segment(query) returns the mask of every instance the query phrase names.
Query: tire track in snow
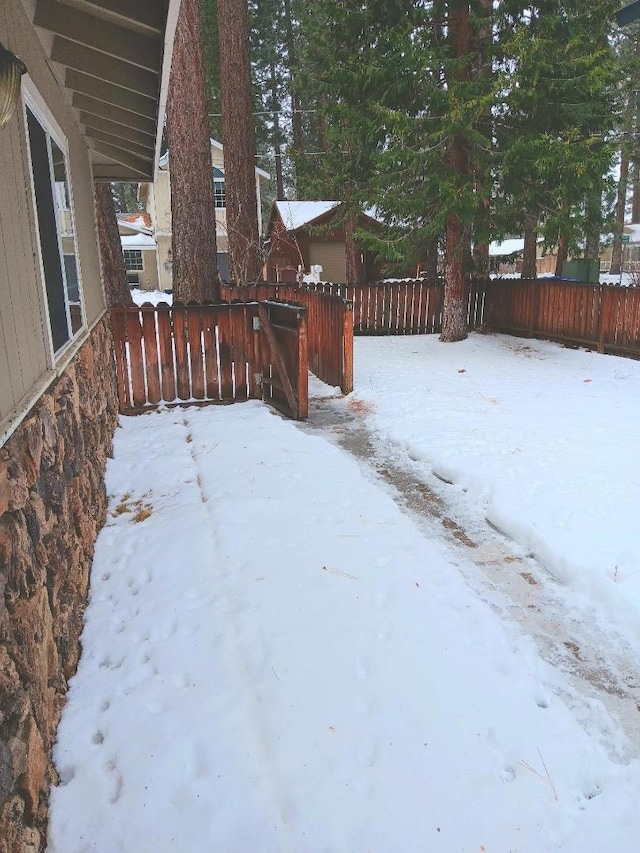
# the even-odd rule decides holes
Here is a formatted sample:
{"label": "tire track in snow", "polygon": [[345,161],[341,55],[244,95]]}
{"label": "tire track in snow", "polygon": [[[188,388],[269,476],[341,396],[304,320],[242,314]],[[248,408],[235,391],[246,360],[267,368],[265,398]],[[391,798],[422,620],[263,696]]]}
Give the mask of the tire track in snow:
{"label": "tire track in snow", "polygon": [[[627,763],[640,755],[640,656],[623,635],[599,626],[592,613],[577,608],[560,584],[535,560],[488,523],[480,513],[475,518],[452,504],[450,486],[433,475],[427,465],[410,459],[401,448],[376,436],[368,429],[364,412],[351,407],[344,398],[310,398],[308,421],[297,424],[301,429],[320,434],[358,459],[372,477],[388,489],[398,505],[411,516],[426,536],[439,541],[458,567],[469,585],[519,636],[528,635],[534,640],[541,657],[566,677],[551,686],[589,732],[605,746],[613,758]],[[628,738],[628,743],[620,744],[598,702],[619,724]],[[541,697],[539,706],[544,707],[550,699]]]}

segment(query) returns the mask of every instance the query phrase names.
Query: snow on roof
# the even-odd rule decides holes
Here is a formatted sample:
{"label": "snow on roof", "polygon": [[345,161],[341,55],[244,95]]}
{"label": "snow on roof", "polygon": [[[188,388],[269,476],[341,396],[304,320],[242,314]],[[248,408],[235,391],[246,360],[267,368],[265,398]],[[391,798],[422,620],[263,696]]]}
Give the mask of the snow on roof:
{"label": "snow on roof", "polygon": [[129,229],[143,232],[146,231],[151,231],[152,227],[151,216],[147,213],[141,211],[129,214],[118,214],[117,217],[118,223]]}
{"label": "snow on roof", "polygon": [[518,238],[514,238],[501,241],[492,242],[489,247],[489,256],[508,256],[523,251],[524,247],[524,239]]}
{"label": "snow on roof", "polygon": [[632,223],[624,226],[624,231],[625,235],[629,235],[632,243],[636,243],[640,242],[640,224],[636,223]]}
{"label": "snow on roof", "polygon": [[296,230],[301,227],[312,222],[340,204],[340,201],[276,201],[275,205],[287,230]]}
{"label": "snow on roof", "polygon": [[123,249],[156,249],[156,241],[152,236],[143,234],[138,234],[136,235],[124,235],[120,237],[121,243]]}

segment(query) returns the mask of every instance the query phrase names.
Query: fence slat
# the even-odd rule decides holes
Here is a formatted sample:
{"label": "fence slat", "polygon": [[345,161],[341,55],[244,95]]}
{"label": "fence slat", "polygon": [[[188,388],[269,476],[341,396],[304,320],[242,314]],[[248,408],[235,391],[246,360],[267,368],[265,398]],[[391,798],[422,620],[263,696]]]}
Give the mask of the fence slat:
{"label": "fence slat", "polygon": [[133,406],[143,406],[146,402],[146,393],[144,373],[144,366],[142,344],[142,330],[138,310],[128,310],[125,317],[126,335],[129,351],[129,362],[132,390]]}
{"label": "fence slat", "polygon": [[188,350],[187,319],[186,310],[181,306],[173,306],[173,324],[174,342],[176,365],[176,375],[177,397],[182,400],[186,400],[191,397],[191,393],[189,377],[189,363]]}
{"label": "fence slat", "polygon": [[159,342],[162,397],[165,401],[173,401],[177,398],[174,362],[172,319],[170,306],[166,303],[160,303],[157,307],[158,337]]}
{"label": "fence slat", "polygon": [[116,366],[116,374],[120,412],[131,407],[131,402],[128,375],[128,362],[126,350],[126,340],[125,317],[123,309],[119,308],[115,308],[111,310],[110,317],[114,347]]}
{"label": "fence slat", "polygon": [[142,309],[142,327],[145,359],[146,363],[147,391],[148,401],[153,404],[157,404],[162,398],[160,383],[158,348],[156,329],[156,321],[157,313],[150,303],[146,303],[151,310]]}
{"label": "fence slat", "polygon": [[202,321],[201,308],[199,306],[189,308],[188,313],[188,325],[189,359],[192,392],[191,396],[198,400],[204,399],[205,395],[205,388],[204,365],[202,346]]}

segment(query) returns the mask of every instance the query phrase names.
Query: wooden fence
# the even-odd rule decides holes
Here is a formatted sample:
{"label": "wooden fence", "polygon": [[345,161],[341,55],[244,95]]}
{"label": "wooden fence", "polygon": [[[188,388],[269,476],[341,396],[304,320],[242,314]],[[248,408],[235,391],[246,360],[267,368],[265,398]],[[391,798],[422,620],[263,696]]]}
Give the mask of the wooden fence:
{"label": "wooden fence", "polygon": [[308,411],[307,313],[304,307],[266,301],[262,303],[248,303],[182,306],[165,304],[113,308],[110,312],[114,343],[120,411],[124,413],[144,410],[160,403],[199,402],[232,402],[251,398],[263,399],[294,418],[306,418]]}
{"label": "wooden fence", "polygon": [[[361,285],[334,284],[330,283],[308,284],[304,287],[316,292],[339,295],[353,303],[353,327],[355,335],[396,335],[437,333],[441,332],[444,288],[442,282],[430,282],[422,280],[400,280],[391,282],[379,282]],[[467,310],[469,327],[474,328],[482,324],[486,281],[473,281],[469,287]]]}
{"label": "wooden fence", "polygon": [[596,348],[602,353],[607,352],[640,358],[640,288],[550,280],[494,279],[486,283],[484,322],[492,329],[518,335],[549,339]]}
{"label": "wooden fence", "polygon": [[[472,280],[467,294],[467,315],[469,328],[474,329],[484,326],[510,334],[550,339],[596,348],[600,351],[640,358],[640,288],[605,284],[582,283],[540,278],[534,280],[512,279]],[[354,303],[353,319],[354,333],[362,335],[395,335],[437,333],[441,331],[444,286],[442,282],[402,281],[356,285],[323,283],[304,286],[317,292],[342,296]]]}
{"label": "wooden fence", "polygon": [[320,379],[330,385],[340,387],[343,393],[350,393],[353,389],[353,306],[339,294],[318,292],[291,284],[274,284],[266,283],[247,286],[221,284],[221,297],[228,302],[274,299],[301,304],[307,308],[308,361],[310,370]]}

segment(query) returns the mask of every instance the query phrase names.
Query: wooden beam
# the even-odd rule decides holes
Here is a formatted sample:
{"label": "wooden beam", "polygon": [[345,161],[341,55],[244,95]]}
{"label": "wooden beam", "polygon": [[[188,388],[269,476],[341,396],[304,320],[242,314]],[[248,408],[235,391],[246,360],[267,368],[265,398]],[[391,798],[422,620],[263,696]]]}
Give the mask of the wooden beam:
{"label": "wooden beam", "polygon": [[78,44],[83,45],[153,72],[158,73],[161,67],[162,55],[161,43],[158,39],[145,36],[78,10],[56,0],[38,0],[34,24]]}
{"label": "wooden beam", "polygon": [[80,93],[75,91],[72,101],[73,106],[81,112],[98,117],[103,120],[130,128],[155,140],[156,128],[154,120],[130,111]]}
{"label": "wooden beam", "polygon": [[67,88],[96,99],[136,114],[152,121],[155,127],[157,111],[157,103],[134,92],[129,92],[121,86],[116,86],[103,80],[81,73],[70,68],[65,75],[64,83]]}
{"label": "wooden beam", "polygon": [[143,159],[117,146],[105,143],[99,140],[90,139],[91,146],[94,150],[133,171],[138,174],[138,180],[152,180],[153,163],[148,159]]}
{"label": "wooden beam", "polygon": [[[140,182],[141,178],[139,172],[120,165],[113,164],[95,163],[92,170],[94,182],[104,182],[119,181]],[[144,180],[149,181],[148,175]]]}
{"label": "wooden beam", "polygon": [[285,364],[272,328],[267,310],[263,303],[258,303],[258,312],[261,325],[266,337],[272,359],[277,371],[293,418],[297,419],[299,416],[299,409],[294,390],[287,372]]}
{"label": "wooden beam", "polygon": [[81,112],[79,117],[81,122],[85,127],[95,129],[119,138],[125,139],[138,145],[153,154],[155,146],[155,136],[150,136],[135,129],[88,113]]}
{"label": "wooden beam", "polygon": [[159,93],[159,74],[136,67],[128,63],[62,37],[55,36],[51,56],[52,60],[72,69],[154,100],[157,100]]}
{"label": "wooden beam", "polygon": [[115,20],[119,19],[123,22],[147,28],[160,35],[164,34],[165,22],[165,13],[163,8],[164,4],[147,0],[82,0],[83,5],[87,10]]}
{"label": "wooden beam", "polygon": [[90,139],[94,139],[116,147],[122,150],[135,155],[146,160],[152,160],[154,149],[153,145],[140,145],[121,136],[106,132],[98,128],[87,126],[86,130],[86,134]]}

